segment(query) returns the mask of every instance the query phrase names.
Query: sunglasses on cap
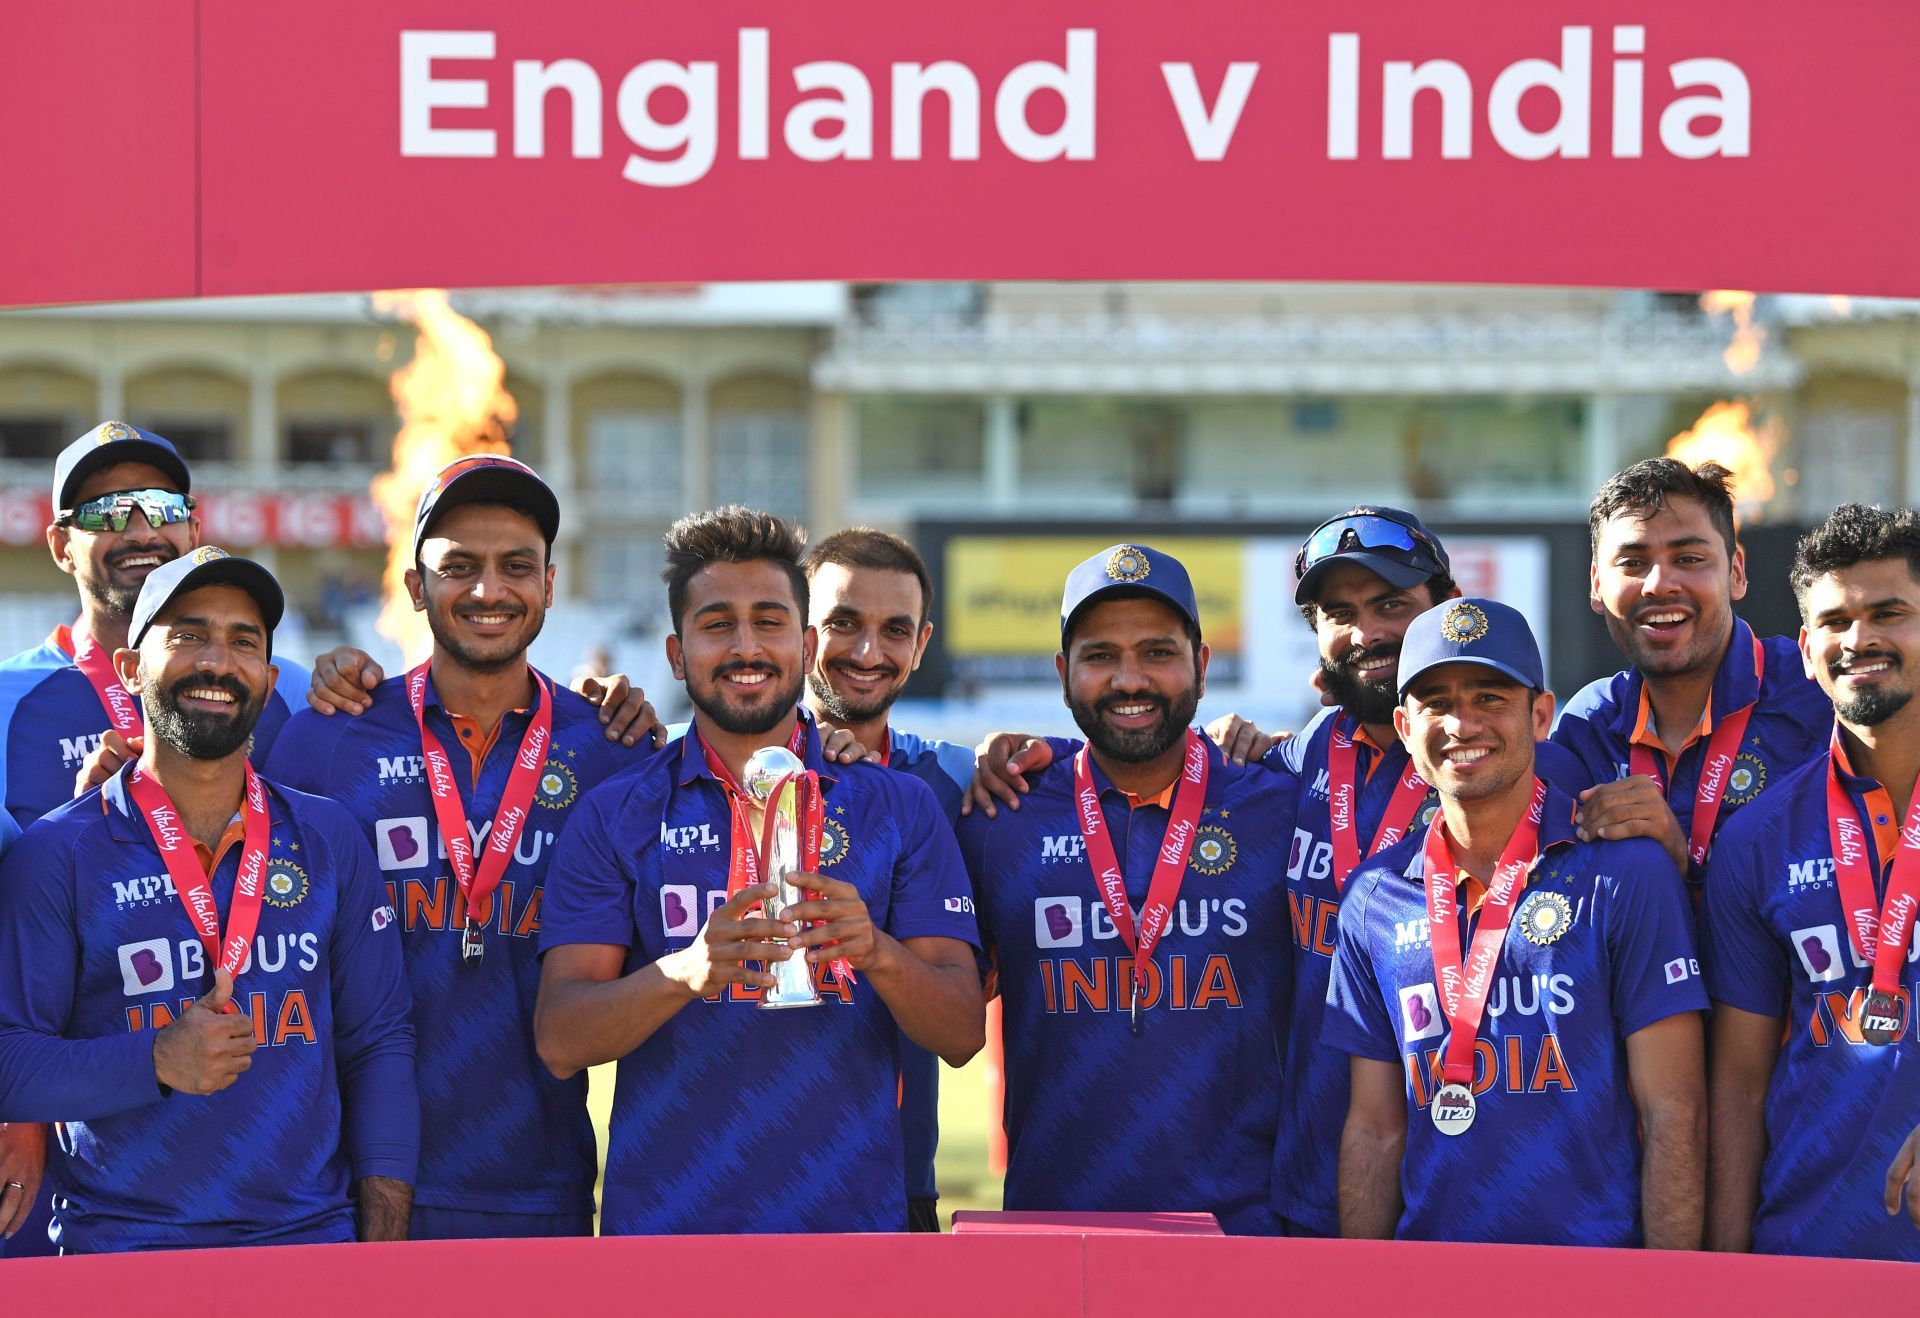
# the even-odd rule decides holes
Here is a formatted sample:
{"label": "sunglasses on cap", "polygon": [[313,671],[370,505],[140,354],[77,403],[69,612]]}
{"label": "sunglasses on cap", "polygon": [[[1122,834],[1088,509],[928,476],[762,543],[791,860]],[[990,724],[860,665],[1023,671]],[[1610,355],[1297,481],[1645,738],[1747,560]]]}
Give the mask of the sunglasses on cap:
{"label": "sunglasses on cap", "polygon": [[1391,550],[1420,555],[1439,566],[1440,560],[1436,547],[1424,533],[1392,519],[1376,514],[1356,514],[1332,519],[1313,530],[1295,555],[1295,573],[1298,578],[1326,558],[1362,549]]}
{"label": "sunglasses on cap", "polygon": [[484,453],[469,456],[453,461],[437,472],[430,493],[437,492],[458,477],[476,469],[503,468],[538,478],[532,468],[520,460],[501,454]]}
{"label": "sunglasses on cap", "polygon": [[107,493],[86,501],[73,508],[60,510],[56,518],[56,525],[92,532],[124,533],[136,509],[143,514],[151,526],[158,527],[187,521],[197,505],[193,496],[156,487]]}

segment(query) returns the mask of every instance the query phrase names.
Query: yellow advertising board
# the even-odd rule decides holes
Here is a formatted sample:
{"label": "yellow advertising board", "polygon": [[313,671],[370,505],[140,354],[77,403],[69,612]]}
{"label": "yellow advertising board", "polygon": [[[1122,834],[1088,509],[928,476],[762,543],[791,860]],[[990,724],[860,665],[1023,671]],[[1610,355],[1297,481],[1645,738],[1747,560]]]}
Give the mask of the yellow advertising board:
{"label": "yellow advertising board", "polygon": [[[950,654],[958,658],[997,656],[1051,656],[1059,650],[1059,612],[1066,575],[1081,561],[1110,547],[1110,542],[1074,536],[959,536],[947,542],[943,639]],[[1199,602],[1204,639],[1218,653],[1236,653],[1241,645],[1244,543],[1239,537],[1155,537],[1152,546],[1181,560],[1188,568]]]}

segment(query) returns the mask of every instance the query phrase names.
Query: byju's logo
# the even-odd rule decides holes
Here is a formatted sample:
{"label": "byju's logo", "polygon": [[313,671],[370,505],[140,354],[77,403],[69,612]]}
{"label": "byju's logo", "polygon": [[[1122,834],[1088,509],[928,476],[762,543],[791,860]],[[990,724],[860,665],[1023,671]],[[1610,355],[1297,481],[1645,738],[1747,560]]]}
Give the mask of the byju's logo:
{"label": "byju's logo", "polygon": [[1445,1028],[1444,1018],[1439,1008],[1434,985],[1430,982],[1402,990],[1399,996],[1404,1039],[1411,1042],[1439,1035]]}
{"label": "byju's logo", "polygon": [[167,939],[160,938],[122,945],[117,950],[125,995],[132,996],[168,991],[174,987],[175,980],[172,963],[172,949]]}
{"label": "byju's logo", "polygon": [[1081,897],[1076,896],[1039,898],[1035,902],[1035,939],[1037,948],[1044,949],[1078,947],[1084,944],[1084,915]]}
{"label": "byju's logo", "polygon": [[1837,926],[1830,924],[1794,930],[1790,937],[1803,966],[1811,981],[1817,983],[1834,981],[1843,977],[1847,971],[1846,959],[1842,953]]}
{"label": "byju's logo", "polygon": [[421,868],[430,864],[431,856],[428,840],[427,821],[424,816],[380,819],[376,825],[376,841],[379,867],[384,871],[389,870]]}
{"label": "byju's logo", "polygon": [[661,890],[661,917],[666,937],[691,937],[699,931],[699,910],[698,889],[692,885],[664,885]]}

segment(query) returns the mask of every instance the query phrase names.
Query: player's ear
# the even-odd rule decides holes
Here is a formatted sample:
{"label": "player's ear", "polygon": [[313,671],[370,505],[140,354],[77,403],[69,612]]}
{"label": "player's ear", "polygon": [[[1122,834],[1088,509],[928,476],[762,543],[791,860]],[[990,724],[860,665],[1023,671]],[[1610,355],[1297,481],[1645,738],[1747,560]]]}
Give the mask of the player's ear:
{"label": "player's ear", "polygon": [[422,572],[417,567],[407,569],[404,575],[404,580],[415,611],[424,613],[426,606],[424,595]]}
{"label": "player's ear", "polygon": [[686,671],[684,661],[684,655],[680,639],[677,633],[669,633],[665,639],[665,652],[673,678],[678,681],[686,681]]}
{"label": "player's ear", "polygon": [[112,661],[115,672],[122,685],[130,694],[137,695],[143,690],[139,677],[139,651],[123,647],[114,651]]}

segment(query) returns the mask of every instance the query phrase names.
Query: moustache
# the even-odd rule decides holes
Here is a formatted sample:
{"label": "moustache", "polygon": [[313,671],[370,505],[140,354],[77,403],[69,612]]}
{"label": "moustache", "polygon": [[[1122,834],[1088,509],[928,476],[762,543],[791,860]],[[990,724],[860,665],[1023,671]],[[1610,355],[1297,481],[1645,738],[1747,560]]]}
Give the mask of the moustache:
{"label": "moustache", "polygon": [[893,678],[899,675],[900,669],[895,665],[863,666],[855,665],[848,661],[835,661],[828,666],[834,671],[844,672]]}
{"label": "moustache", "polygon": [[775,666],[769,664],[744,661],[733,661],[721,665],[712,670],[711,677],[714,682],[737,673],[762,673],[773,679],[778,679],[782,674],[782,670]]}
{"label": "moustache", "polygon": [[1163,714],[1170,708],[1168,700],[1156,695],[1138,694],[1113,694],[1102,698],[1096,702],[1095,709],[1102,714],[1121,705],[1131,705],[1148,704],[1153,706]]}
{"label": "moustache", "polygon": [[1338,662],[1338,666],[1360,679],[1359,666],[1362,662],[1375,659],[1397,658],[1401,654],[1402,646],[1400,642],[1387,642],[1365,647],[1358,647],[1347,652]]}
{"label": "moustache", "polygon": [[200,676],[183,679],[173,684],[168,690],[169,697],[176,702],[184,698],[187,692],[194,689],[214,689],[233,696],[237,707],[243,705],[251,698],[248,689],[235,678],[222,676]]}
{"label": "moustache", "polygon": [[1879,651],[1859,652],[1843,650],[1840,656],[1828,664],[1829,676],[1836,679],[1844,674],[1846,669],[1864,662],[1886,662],[1890,668],[1896,670],[1903,667],[1903,659],[1897,654],[1890,651],[1883,652]]}

